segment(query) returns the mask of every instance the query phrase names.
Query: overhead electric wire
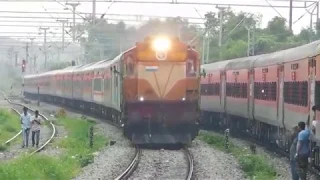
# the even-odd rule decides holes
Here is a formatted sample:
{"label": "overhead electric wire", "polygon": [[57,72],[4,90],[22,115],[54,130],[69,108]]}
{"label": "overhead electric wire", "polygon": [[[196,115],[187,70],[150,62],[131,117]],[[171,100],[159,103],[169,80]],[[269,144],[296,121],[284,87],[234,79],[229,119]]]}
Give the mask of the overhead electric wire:
{"label": "overhead electric wire", "polygon": [[[308,12],[306,9],[306,12],[303,14],[295,21],[292,23],[294,24],[301,20]],[[316,8],[317,4],[315,2],[314,6],[315,5],[314,7],[310,7],[310,9],[315,8]]]}
{"label": "overhead electric wire", "polygon": [[268,0],[265,0],[266,3],[267,1],[267,3],[270,7],[274,9],[275,12],[276,10],[276,12],[279,16],[283,18],[283,17],[278,10],[274,7],[273,6],[271,3],[270,4]]}

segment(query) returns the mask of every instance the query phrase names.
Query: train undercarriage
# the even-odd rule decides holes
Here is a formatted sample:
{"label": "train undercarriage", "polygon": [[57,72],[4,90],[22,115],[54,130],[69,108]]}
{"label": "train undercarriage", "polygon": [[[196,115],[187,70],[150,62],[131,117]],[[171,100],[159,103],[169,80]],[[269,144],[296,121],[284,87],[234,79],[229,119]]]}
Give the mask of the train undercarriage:
{"label": "train undercarriage", "polygon": [[38,100],[38,98],[41,102],[45,102],[57,105],[76,110],[82,113],[107,120],[114,125],[118,127],[123,128],[123,132],[125,136],[129,139],[135,144],[158,144],[162,144],[166,145],[171,144],[188,144],[197,136],[199,131],[199,127],[198,123],[194,121],[190,121],[189,123],[179,123],[174,126],[167,126],[162,123],[156,122],[155,119],[145,118],[138,122],[128,123],[128,119],[124,118],[121,118],[121,113],[115,110],[98,104],[86,102],[78,100],[68,99],[60,97],[45,95],[41,95],[29,93],[24,92],[24,96],[29,99]]}
{"label": "train undercarriage", "polygon": [[[291,143],[291,131],[275,126],[256,120],[252,120],[240,117],[229,115],[224,113],[220,113],[210,112],[203,111],[201,117],[200,126],[202,129],[211,130],[217,131],[223,133],[228,127],[231,136],[235,137],[239,137],[256,142],[263,146],[282,154],[288,157]],[[318,171],[320,171],[320,155],[319,146],[316,146],[315,143],[312,143],[312,160],[311,165]]]}

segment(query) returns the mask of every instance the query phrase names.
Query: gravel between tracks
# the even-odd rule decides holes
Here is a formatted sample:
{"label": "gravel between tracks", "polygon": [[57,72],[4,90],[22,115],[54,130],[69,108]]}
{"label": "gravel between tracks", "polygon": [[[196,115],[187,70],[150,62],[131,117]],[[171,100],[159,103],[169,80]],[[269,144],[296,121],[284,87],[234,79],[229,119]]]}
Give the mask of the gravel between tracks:
{"label": "gravel between tracks", "polygon": [[218,150],[208,145],[204,142],[197,139],[193,141],[192,146],[188,149],[192,152],[194,159],[194,164],[195,168],[194,175],[195,179],[204,179],[225,180],[246,180],[245,175],[241,169],[236,159],[231,155]]}
{"label": "gravel between tracks", "polygon": [[188,169],[187,161],[184,154],[183,150],[149,150],[143,149],[141,159],[137,168],[129,179],[129,180],[152,179],[176,179],[176,180],[180,179],[184,180]]}
{"label": "gravel between tracks", "polygon": [[[288,159],[277,154],[271,152],[267,150],[263,147],[256,145],[257,154],[260,154],[266,157],[269,161],[271,166],[273,166],[277,172],[278,175],[276,179],[279,180],[290,180],[291,178],[291,171],[289,161]],[[233,138],[231,137],[229,138],[232,143],[239,147],[245,148],[249,148],[249,142],[237,138]],[[316,177],[313,175],[309,175],[309,180],[316,180]],[[221,135],[217,133],[209,131],[204,131],[210,133],[213,135]]]}
{"label": "gravel between tracks", "polygon": [[[108,144],[99,151],[94,153],[95,157],[94,162],[83,168],[82,170],[74,180],[102,179],[112,179],[119,175],[122,171],[126,169],[134,155],[135,149],[126,138],[122,135],[122,131],[118,128],[114,126],[91,117],[86,118],[93,120],[97,122],[96,127],[98,132],[106,137],[110,140],[117,142],[111,146]],[[45,103],[42,102],[39,109],[43,112],[47,114],[52,114],[62,108],[57,106]],[[80,119],[83,115],[65,110],[68,116]],[[31,101],[31,106],[37,107],[35,101]],[[58,126],[59,136],[62,128]],[[61,135],[62,138],[66,135]]]}

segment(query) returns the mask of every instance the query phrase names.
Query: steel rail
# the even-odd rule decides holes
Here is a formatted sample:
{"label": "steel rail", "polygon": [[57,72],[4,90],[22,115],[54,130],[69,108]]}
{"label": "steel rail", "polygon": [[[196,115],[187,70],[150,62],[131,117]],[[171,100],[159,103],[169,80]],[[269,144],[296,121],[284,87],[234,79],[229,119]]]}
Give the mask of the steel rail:
{"label": "steel rail", "polygon": [[191,153],[187,147],[184,147],[184,151],[188,161],[188,168],[187,175],[185,179],[187,180],[191,180],[193,175],[194,169],[194,162],[193,157]]}
{"label": "steel rail", "polygon": [[137,167],[140,161],[141,155],[141,149],[137,146],[135,146],[136,150],[135,151],[135,155],[128,167],[117,177],[116,176],[115,180],[119,180],[126,179],[130,177]]}

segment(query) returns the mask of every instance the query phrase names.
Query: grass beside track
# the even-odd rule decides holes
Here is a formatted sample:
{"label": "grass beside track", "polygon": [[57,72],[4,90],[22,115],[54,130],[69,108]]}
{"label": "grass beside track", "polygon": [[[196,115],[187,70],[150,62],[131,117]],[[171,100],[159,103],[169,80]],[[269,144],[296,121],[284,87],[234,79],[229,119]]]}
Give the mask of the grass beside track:
{"label": "grass beside track", "polygon": [[205,132],[201,132],[198,138],[203,141],[210,145],[211,145],[220,150],[231,153],[232,155],[236,157],[239,163],[241,168],[246,174],[250,179],[261,180],[272,180],[276,179],[276,170],[269,164],[267,158],[261,155],[256,154],[252,154],[248,149],[235,146],[229,139],[229,148],[228,152],[225,148],[225,137],[221,135],[213,135]]}
{"label": "grass beside track", "polygon": [[101,135],[95,132],[94,135],[94,141],[92,149],[89,146],[89,138],[88,131],[90,126],[94,125],[94,122],[64,117],[57,119],[57,125],[61,125],[68,131],[68,136],[54,142],[54,146],[58,146],[63,153],[56,157],[45,155],[36,154],[32,156],[22,156],[16,159],[0,164],[0,179],[10,180],[23,179],[47,179],[64,180],[71,179],[85,166],[92,162],[94,157],[93,153],[97,151],[107,143],[107,139]]}
{"label": "grass beside track", "polygon": [[7,150],[7,146],[3,144],[21,130],[21,126],[19,118],[19,116],[15,115],[14,112],[13,113],[11,109],[0,109],[0,152],[3,151]]}

